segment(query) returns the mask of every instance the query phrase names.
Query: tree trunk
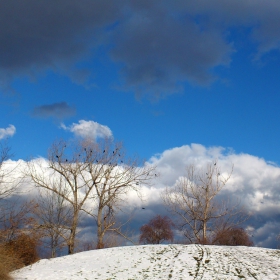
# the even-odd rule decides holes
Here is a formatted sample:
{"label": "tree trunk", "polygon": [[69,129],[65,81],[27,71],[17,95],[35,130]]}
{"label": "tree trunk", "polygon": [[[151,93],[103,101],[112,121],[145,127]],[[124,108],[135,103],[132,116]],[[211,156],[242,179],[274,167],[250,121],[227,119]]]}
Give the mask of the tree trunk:
{"label": "tree trunk", "polygon": [[72,254],[74,253],[75,245],[76,232],[78,221],[78,216],[79,212],[80,211],[76,210],[75,211],[71,228],[70,233],[69,241],[68,246],[68,254]]}
{"label": "tree trunk", "polygon": [[206,234],[207,226],[206,221],[203,221],[203,244],[207,243],[206,242]]}
{"label": "tree trunk", "polygon": [[101,249],[104,248],[103,237],[104,237],[104,233],[102,229],[102,209],[99,208],[98,210],[97,223],[97,249]]}

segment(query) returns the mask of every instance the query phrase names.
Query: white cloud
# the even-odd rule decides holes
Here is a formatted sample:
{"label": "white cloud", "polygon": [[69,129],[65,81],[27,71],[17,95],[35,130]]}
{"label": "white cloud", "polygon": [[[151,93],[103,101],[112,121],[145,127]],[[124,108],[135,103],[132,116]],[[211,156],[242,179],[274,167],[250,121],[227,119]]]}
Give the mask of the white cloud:
{"label": "white cloud", "polygon": [[[247,154],[236,154],[231,149],[227,149],[220,147],[208,147],[198,144],[191,144],[166,150],[162,153],[151,158],[149,162],[156,165],[159,177],[155,179],[154,186],[159,194],[165,187],[173,186],[180,177],[186,175],[185,169],[188,164],[195,164],[199,169],[204,167],[208,163],[217,159],[221,171],[226,173],[231,171],[232,164],[234,166],[232,176],[222,191],[217,197],[218,200],[227,199],[231,202],[238,200],[250,213],[253,213],[252,218],[247,221],[243,228],[254,227],[256,231],[261,228],[265,231],[261,237],[253,233],[255,237],[254,241],[257,246],[270,247],[276,246],[276,242],[275,235],[280,234],[279,224],[275,222],[279,220],[280,200],[280,167],[270,163],[261,158]],[[154,204],[154,189],[145,189],[146,204],[152,207]],[[154,215],[158,214],[155,210]],[[273,226],[273,231],[270,230]]]}
{"label": "white cloud", "polygon": [[7,137],[11,137],[15,134],[16,130],[15,126],[13,125],[9,125],[9,127],[5,128],[0,128],[0,140]]}
{"label": "white cloud", "polygon": [[[144,201],[140,201],[139,197],[133,192],[129,193],[123,209],[123,214],[134,212],[132,228],[138,232],[140,226],[144,223],[146,223],[157,214],[166,215],[171,215],[165,209],[160,196],[161,191],[166,187],[173,186],[180,177],[185,175],[185,167],[189,164],[196,164],[198,168],[202,168],[208,163],[216,159],[222,172],[230,172],[233,163],[234,166],[233,173],[229,181],[217,199],[228,199],[233,203],[237,198],[253,216],[242,226],[252,230],[251,234],[254,236],[253,240],[257,246],[270,247],[276,248],[276,236],[280,233],[279,222],[280,198],[280,167],[270,163],[261,158],[247,154],[236,154],[232,150],[219,147],[208,147],[198,144],[193,144],[169,149],[151,158],[147,164],[156,164],[158,177],[154,177],[153,187],[143,186],[143,197]],[[70,127],[83,126],[83,122],[90,124],[91,122],[80,121],[79,124],[74,124]],[[84,226],[93,223],[89,220],[84,220]],[[43,159],[38,159],[38,163],[42,161],[46,164]],[[92,235],[97,229],[92,228]],[[176,217],[169,216],[173,219]]]}
{"label": "white cloud", "polygon": [[113,136],[112,132],[108,126],[102,125],[96,122],[92,121],[79,120],[79,123],[74,123],[68,127],[61,123],[61,127],[66,130],[68,130],[74,133],[75,135],[76,136],[84,138],[89,138],[93,140],[95,140],[99,138],[110,138]]}

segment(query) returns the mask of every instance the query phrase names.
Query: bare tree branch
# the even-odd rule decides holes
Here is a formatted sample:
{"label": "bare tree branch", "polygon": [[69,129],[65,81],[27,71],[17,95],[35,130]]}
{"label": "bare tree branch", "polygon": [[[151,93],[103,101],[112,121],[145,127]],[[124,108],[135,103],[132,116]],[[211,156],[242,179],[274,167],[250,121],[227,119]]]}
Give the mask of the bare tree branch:
{"label": "bare tree branch", "polygon": [[[39,164],[35,161],[29,161],[26,173],[38,187],[44,188],[55,193],[66,201],[71,205],[73,216],[72,223],[70,227],[70,233],[68,250],[70,254],[74,252],[75,241],[79,219],[79,215],[83,212],[91,215],[95,220],[97,224],[97,230],[98,248],[103,248],[103,239],[106,232],[114,227],[115,223],[115,212],[121,208],[129,191],[136,191],[140,198],[142,184],[149,185],[151,180],[154,176],[155,171],[155,167],[147,165],[140,166],[139,161],[126,158],[121,143],[114,143],[109,139],[97,143],[87,140],[72,144],[67,143],[62,140],[54,143],[49,152],[48,161]],[[62,189],[57,188],[57,180],[62,181],[65,187]],[[89,204],[95,205],[89,210]]]}
{"label": "bare tree branch", "polygon": [[180,230],[182,230],[187,239],[192,243],[206,243],[208,238],[209,232],[214,231],[215,227],[219,223],[223,222],[225,226],[234,221],[234,217],[236,217],[235,224],[236,226],[238,218],[241,223],[242,217],[241,216],[242,211],[238,208],[238,204],[231,206],[225,201],[219,202],[215,199],[226,184],[230,178],[233,171],[233,166],[229,173],[222,173],[219,168],[216,160],[210,164],[207,165],[206,169],[199,170],[198,171],[194,165],[187,166],[187,170],[186,177],[180,178],[177,182],[174,187],[167,187],[162,194],[163,201],[168,209],[176,215],[178,219],[177,224]]}

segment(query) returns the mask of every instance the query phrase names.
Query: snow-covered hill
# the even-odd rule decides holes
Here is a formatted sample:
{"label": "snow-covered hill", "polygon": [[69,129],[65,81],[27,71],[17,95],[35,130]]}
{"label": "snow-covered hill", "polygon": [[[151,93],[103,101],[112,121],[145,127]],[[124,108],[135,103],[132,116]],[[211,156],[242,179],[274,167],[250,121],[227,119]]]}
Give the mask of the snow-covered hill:
{"label": "snow-covered hill", "polygon": [[88,251],[72,255],[48,260],[44,259],[32,265],[21,269],[12,274],[16,280],[72,280],[115,279],[127,280],[146,279],[180,279],[184,280],[191,279],[257,279],[261,280],[280,279],[280,250],[250,247],[233,247],[213,246],[191,245],[148,245],[144,246],[119,247],[107,249]]}

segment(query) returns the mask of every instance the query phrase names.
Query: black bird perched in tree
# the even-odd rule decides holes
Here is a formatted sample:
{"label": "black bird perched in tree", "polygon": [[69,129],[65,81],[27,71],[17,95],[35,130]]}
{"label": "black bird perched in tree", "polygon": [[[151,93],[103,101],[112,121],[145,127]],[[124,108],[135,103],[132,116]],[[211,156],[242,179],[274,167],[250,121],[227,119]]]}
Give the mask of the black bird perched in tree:
{"label": "black bird perched in tree", "polygon": [[58,158],[57,154],[56,157],[57,158]]}
{"label": "black bird perched in tree", "polygon": [[102,152],[105,153],[105,150]]}

